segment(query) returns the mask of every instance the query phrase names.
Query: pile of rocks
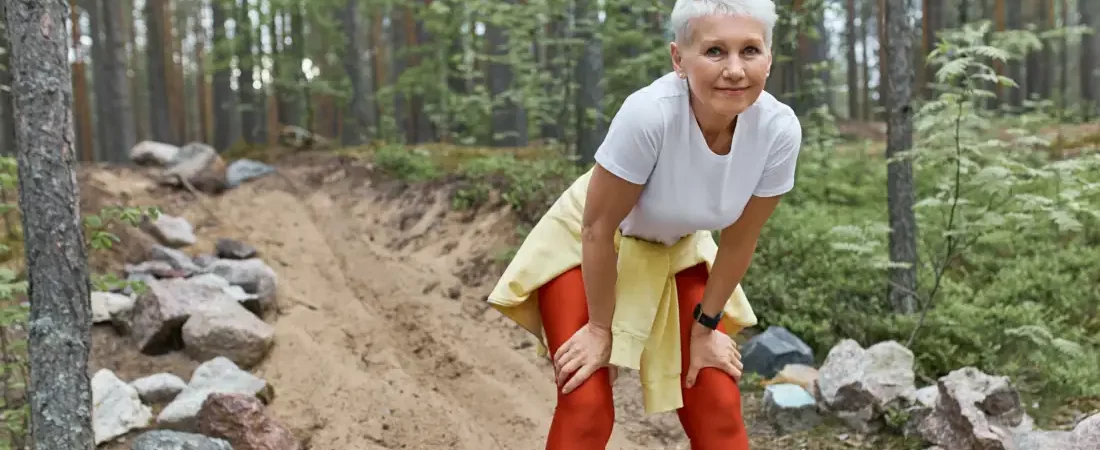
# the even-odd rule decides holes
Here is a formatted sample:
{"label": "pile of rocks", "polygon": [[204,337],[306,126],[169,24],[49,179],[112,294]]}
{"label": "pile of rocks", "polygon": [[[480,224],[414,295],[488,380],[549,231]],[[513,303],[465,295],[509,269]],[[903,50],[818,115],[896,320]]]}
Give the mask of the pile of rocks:
{"label": "pile of rocks", "polygon": [[274,172],[274,168],[261,162],[247,159],[240,159],[227,164],[214,148],[201,142],[192,142],[180,147],[165,143],[153,141],[141,141],[130,150],[130,160],[138,165],[161,166],[163,169],[157,178],[161,184],[176,186],[189,186],[207,193],[216,194],[235,187],[251,179],[261,177]]}
{"label": "pile of rocks", "polygon": [[919,439],[938,450],[1100,450],[1100,413],[1085,418],[1071,431],[1039,430],[1022,405],[1020,396],[1008,377],[987,374],[974,367],[959,368],[938,379],[935,384],[917,388],[914,371],[914,355],[908,348],[894,341],[879,342],[865,349],[853,340],[843,340],[831,349],[820,368],[814,368],[813,354],[808,345],[782,327],[772,327],[748,343],[744,350],[745,370],[771,378],[765,390],[765,415],[779,434],[793,433],[815,427],[827,417],[837,418],[858,433],[874,433],[888,428]]}
{"label": "pile of rocks", "polygon": [[[200,450],[298,450],[301,445],[291,431],[267,414],[264,406],[274,397],[273,388],[264,380],[243,370],[227,358],[216,357],[196,367],[188,383],[168,372],[151,375],[126,383],[109,370],[103,368],[93,376],[91,383],[94,403],[93,426],[96,445],[116,439],[134,430],[158,427],[138,434],[130,445],[133,450],[191,449]],[[152,406],[164,405],[154,420]]]}
{"label": "pile of rocks", "polygon": [[[151,374],[126,384],[107,368],[95,373],[92,382],[94,402],[93,420],[97,444],[113,440],[134,430],[162,428],[145,432],[133,441],[133,450],[161,448],[238,449],[297,449],[300,445],[292,434],[265,413],[265,405],[273,398],[271,386],[246,370],[262,362],[274,344],[275,329],[263,319],[277,310],[277,273],[260,258],[256,249],[244,242],[226,238],[217,239],[214,253],[192,257],[180,249],[196,243],[192,225],[182,218],[161,213],[156,220],[147,220],[141,227],[160,242],[152,246],[147,260],[125,266],[125,279],[131,282],[112,291],[96,291],[90,296],[94,324],[109,324],[115,331],[129,339],[143,354],[156,355],[179,350],[201,363],[188,383],[168,373]],[[166,404],[154,420],[150,405]]]}

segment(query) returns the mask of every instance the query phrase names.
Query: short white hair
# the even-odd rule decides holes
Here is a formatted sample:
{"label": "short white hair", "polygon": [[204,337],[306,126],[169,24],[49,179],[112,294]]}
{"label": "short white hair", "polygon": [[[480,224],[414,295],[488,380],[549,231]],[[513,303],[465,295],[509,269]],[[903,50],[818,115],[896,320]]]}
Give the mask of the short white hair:
{"label": "short white hair", "polygon": [[771,48],[773,29],[778,17],[773,0],[677,0],[672,11],[669,25],[674,38],[678,42],[682,42],[691,34],[690,25],[692,20],[704,16],[722,14],[748,16],[762,23],[764,30],[765,45]]}

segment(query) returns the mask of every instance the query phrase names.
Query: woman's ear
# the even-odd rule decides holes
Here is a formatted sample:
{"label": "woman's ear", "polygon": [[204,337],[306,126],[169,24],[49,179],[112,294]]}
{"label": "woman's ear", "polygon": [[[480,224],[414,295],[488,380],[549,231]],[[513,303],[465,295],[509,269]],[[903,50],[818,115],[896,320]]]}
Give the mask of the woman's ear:
{"label": "woman's ear", "polygon": [[671,60],[674,71],[682,78],[685,73],[683,68],[681,64],[682,60],[682,55],[678,46],[676,42],[672,42],[669,47],[670,55]]}

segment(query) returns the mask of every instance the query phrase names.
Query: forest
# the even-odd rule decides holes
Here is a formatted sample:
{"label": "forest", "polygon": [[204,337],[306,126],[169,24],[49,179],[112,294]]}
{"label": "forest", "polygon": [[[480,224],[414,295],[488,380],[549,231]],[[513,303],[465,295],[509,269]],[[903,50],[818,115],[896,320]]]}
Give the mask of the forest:
{"label": "forest", "polygon": [[[819,361],[842,339],[866,345],[894,339],[913,351],[921,385],[966,365],[1011,378],[1038,422],[1048,425],[1072,411],[1100,410],[1100,63],[1100,4],[1087,0],[776,0],[779,16],[772,52],[775,60],[766,90],[797,111],[804,131],[796,185],[765,228],[743,286],[764,328],[781,325],[811,345]],[[517,219],[484,271],[496,276],[521,238],[566,186],[589,167],[608,125],[626,96],[671,70],[668,51],[668,0],[72,0],[65,10],[71,89],[72,145],[79,166],[127,166],[138,142],[207,143],[223,157],[269,161],[305,150],[293,138],[308,135],[308,149],[362,159],[409,186],[449,182],[448,205],[456,211],[476,211],[499,199]],[[0,151],[4,156],[0,179],[6,237],[1,248],[4,261],[24,259],[20,215],[17,131],[20,127],[12,62],[13,0],[7,0],[0,22]],[[0,338],[3,417],[0,432],[21,443],[27,420],[18,391],[25,387],[28,343],[13,325],[27,322],[26,268],[0,270]]]}

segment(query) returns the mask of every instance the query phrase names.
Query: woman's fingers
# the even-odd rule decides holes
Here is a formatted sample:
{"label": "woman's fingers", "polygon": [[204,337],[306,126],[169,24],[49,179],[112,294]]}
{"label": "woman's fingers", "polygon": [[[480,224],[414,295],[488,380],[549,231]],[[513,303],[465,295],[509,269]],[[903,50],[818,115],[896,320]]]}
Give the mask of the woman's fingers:
{"label": "woman's fingers", "polygon": [[562,390],[562,394],[568,394],[581,385],[595,370],[594,364],[584,364],[577,372],[565,385]]}
{"label": "woman's fingers", "polygon": [[563,362],[562,367],[557,377],[557,385],[561,386],[569,376],[572,373],[578,370],[582,365],[585,359],[581,357],[575,357]]}

